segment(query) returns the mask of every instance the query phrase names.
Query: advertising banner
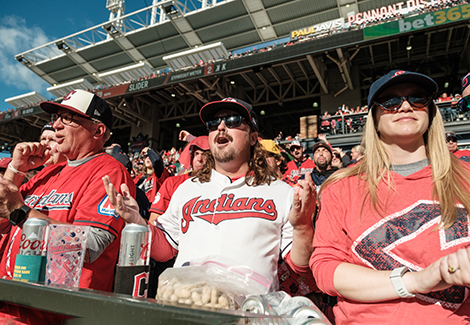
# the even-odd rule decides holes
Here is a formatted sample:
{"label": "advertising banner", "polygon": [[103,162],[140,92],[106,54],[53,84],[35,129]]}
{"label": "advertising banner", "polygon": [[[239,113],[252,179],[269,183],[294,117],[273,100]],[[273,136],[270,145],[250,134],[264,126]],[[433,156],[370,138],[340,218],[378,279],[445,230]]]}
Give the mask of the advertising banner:
{"label": "advertising banner", "polygon": [[386,23],[364,28],[364,40],[369,40],[373,39],[421,29],[469,19],[470,17],[470,4],[466,4],[446,9],[414,16]]}

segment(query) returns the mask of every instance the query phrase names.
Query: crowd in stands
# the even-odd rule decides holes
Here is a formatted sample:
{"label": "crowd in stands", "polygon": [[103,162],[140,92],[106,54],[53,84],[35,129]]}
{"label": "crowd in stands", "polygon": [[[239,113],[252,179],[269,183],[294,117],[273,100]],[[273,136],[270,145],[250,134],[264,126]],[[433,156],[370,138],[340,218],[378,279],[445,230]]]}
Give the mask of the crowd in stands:
{"label": "crowd in stands", "polygon": [[[208,131],[207,135],[196,136],[181,130],[179,140],[187,143],[182,149],[160,150],[147,147],[129,154],[117,144],[106,147],[112,125],[112,110],[103,98],[83,90],[73,91],[62,103],[43,102],[40,107],[50,114],[52,122],[43,127],[39,142],[26,142],[16,145],[11,159],[0,161],[0,203],[0,276],[11,280],[22,237],[22,223],[31,217],[90,227],[86,256],[80,282],[81,288],[112,292],[114,269],[119,249],[118,238],[126,222],[148,226],[152,234],[150,254],[154,268],[178,267],[209,257],[219,263],[248,266],[270,281],[266,291],[282,290],[293,296],[307,296],[335,323],[369,323],[370,319],[402,321],[402,308],[406,315],[405,324],[414,319],[462,321],[470,314],[469,298],[466,292],[470,279],[469,219],[465,211],[470,209],[470,151],[459,150],[455,132],[445,132],[438,105],[461,97],[443,94],[434,102],[439,87],[434,80],[422,74],[395,69],[372,83],[366,106],[353,108],[344,105],[331,117],[326,111],[324,120],[367,116],[362,142],[347,151],[333,146],[322,132],[311,149],[305,147],[298,135],[263,139],[258,132],[258,118],[250,104],[234,97],[208,103],[200,109],[200,116]],[[470,73],[462,79],[462,97],[456,105],[463,114],[470,111]],[[20,306],[1,303],[0,317],[35,317],[37,312],[22,314]],[[112,206],[112,213],[102,208],[107,199]],[[39,167],[40,171],[33,178],[26,173]]]}

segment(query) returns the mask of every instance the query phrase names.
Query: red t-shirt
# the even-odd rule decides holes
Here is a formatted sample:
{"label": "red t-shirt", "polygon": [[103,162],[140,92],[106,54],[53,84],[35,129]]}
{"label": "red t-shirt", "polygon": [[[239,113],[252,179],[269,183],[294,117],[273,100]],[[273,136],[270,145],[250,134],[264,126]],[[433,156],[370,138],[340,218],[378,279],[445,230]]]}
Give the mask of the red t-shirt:
{"label": "red t-shirt", "polygon": [[[374,303],[364,303],[348,299],[339,295],[334,285],[334,274],[337,266],[344,262],[378,270],[391,270],[405,265],[413,271],[422,270],[440,258],[468,246],[470,242],[468,214],[462,207],[459,208],[457,220],[449,229],[437,229],[441,216],[439,206],[435,204],[432,194],[433,183],[431,165],[405,177],[393,172],[390,183],[394,184],[395,190],[389,190],[387,182],[381,182],[377,191],[380,203],[386,202],[386,210],[381,217],[373,208],[367,199],[363,206],[363,197],[369,197],[367,181],[353,177],[348,177],[330,185],[322,192],[320,209],[313,242],[314,252],[310,260],[310,266],[319,288],[329,295],[338,295],[338,303],[334,308],[337,324],[449,324],[464,323],[470,313],[470,300],[467,289],[463,286],[453,286],[445,290],[426,294],[417,294],[414,298],[398,299]],[[468,170],[468,163],[463,163]]]}
{"label": "red t-shirt", "polygon": [[[131,195],[135,198],[135,186],[130,175],[121,163],[107,154],[103,153],[95,156],[91,159],[76,166],[63,163],[47,167],[20,188],[21,193],[25,199],[25,204],[56,220],[72,224],[100,228],[108,231],[117,237],[93,263],[84,263],[80,280],[79,287],[108,291],[112,290],[114,275],[114,268],[116,264],[119,251],[121,230],[124,226],[124,222],[115,212],[106,194],[102,179],[106,174],[110,177],[113,184],[119,184],[126,183],[129,187]],[[3,255],[0,267],[0,275],[11,279],[20,243],[21,231],[20,227],[12,227],[9,236],[9,244]]]}
{"label": "red t-shirt", "polygon": [[149,210],[149,212],[153,213],[162,214],[167,210],[169,203],[173,194],[180,184],[181,184],[185,181],[190,178],[188,173],[181,175],[167,178],[163,183],[158,192]]}

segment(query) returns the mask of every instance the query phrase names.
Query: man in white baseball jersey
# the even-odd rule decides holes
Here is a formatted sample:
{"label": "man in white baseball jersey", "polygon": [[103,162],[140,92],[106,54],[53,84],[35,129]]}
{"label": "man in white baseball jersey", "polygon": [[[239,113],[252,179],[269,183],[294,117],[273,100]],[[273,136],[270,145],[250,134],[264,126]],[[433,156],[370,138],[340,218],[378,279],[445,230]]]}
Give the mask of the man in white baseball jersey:
{"label": "man in white baseball jersey", "polygon": [[[186,181],[178,187],[171,200],[167,211],[157,219],[157,227],[151,226],[153,239],[151,255],[155,260],[164,261],[170,259],[178,252],[175,267],[183,266],[189,262],[211,260],[230,265],[245,265],[272,281],[271,290],[278,289],[277,270],[278,261],[281,255],[294,271],[307,277],[312,277],[306,268],[311,251],[311,244],[313,233],[311,218],[315,205],[315,190],[310,178],[300,183],[303,188],[300,194],[286,184],[276,179],[274,173],[267,165],[264,150],[258,141],[258,123],[251,105],[238,99],[227,98],[221,101],[211,102],[201,108],[200,117],[209,130],[208,140],[211,152],[204,167],[196,173],[194,178]],[[136,205],[127,193],[126,185],[120,187],[124,196],[119,195],[105,176],[104,181],[109,197],[117,212],[128,222],[147,224],[136,212]]]}

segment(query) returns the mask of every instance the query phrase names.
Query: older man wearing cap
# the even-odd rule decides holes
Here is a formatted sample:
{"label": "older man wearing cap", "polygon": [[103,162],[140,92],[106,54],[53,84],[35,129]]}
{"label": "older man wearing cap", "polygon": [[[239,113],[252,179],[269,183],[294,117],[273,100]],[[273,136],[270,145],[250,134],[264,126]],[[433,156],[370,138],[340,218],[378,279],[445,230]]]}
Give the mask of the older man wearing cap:
{"label": "older man wearing cap", "polygon": [[[152,242],[151,256],[158,261],[168,260],[178,252],[175,266],[180,267],[189,262],[211,260],[230,265],[244,265],[271,281],[271,290],[278,289],[277,269],[280,255],[288,262],[296,272],[311,278],[311,274],[305,269],[310,255],[313,230],[311,219],[315,206],[315,191],[311,180],[300,182],[304,190],[299,194],[292,188],[275,178],[273,171],[267,167],[264,150],[258,142],[258,121],[251,105],[236,98],[227,98],[221,101],[210,102],[201,108],[199,116],[209,131],[208,139],[211,154],[205,166],[193,178],[182,183],[175,192],[165,213],[157,219],[157,227],[152,227]],[[128,222],[147,224],[135,211],[135,203],[127,194],[126,186],[121,186],[124,196],[118,195],[109,179],[105,178],[104,183],[111,201],[121,216]]]}
{"label": "older man wearing cap", "polygon": [[0,178],[0,217],[8,219],[13,226],[10,231],[10,245],[3,255],[0,267],[0,275],[11,279],[20,243],[22,223],[28,218],[39,218],[47,220],[53,224],[61,224],[65,223],[86,226],[90,226],[85,262],[82,270],[79,287],[111,291],[113,283],[113,273],[119,250],[119,237],[125,222],[115,212],[108,199],[101,180],[107,174],[113,182],[129,184],[131,196],[135,196],[135,187],[129,174],[121,164],[103,151],[103,146],[109,138],[112,125],[112,112],[106,101],[91,93],[81,90],[76,90],[68,94],[60,104],[52,102],[41,102],[40,107],[47,112],[52,114],[53,126],[57,143],[57,150],[67,158],[67,162],[55,164],[45,168],[26,184],[18,188],[24,175],[27,171],[43,164],[50,156],[48,146],[40,143],[20,143],[15,147],[12,160],[5,175],[5,179]]}
{"label": "older man wearing cap", "polygon": [[314,162],[310,158],[308,154],[304,154],[305,149],[304,148],[299,141],[295,140],[289,145],[289,150],[294,159],[287,163],[287,170],[284,174],[283,180],[289,184],[295,185],[300,178],[307,173],[311,172],[315,166]]}

